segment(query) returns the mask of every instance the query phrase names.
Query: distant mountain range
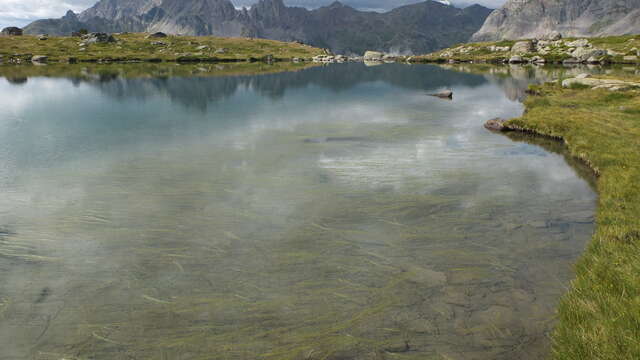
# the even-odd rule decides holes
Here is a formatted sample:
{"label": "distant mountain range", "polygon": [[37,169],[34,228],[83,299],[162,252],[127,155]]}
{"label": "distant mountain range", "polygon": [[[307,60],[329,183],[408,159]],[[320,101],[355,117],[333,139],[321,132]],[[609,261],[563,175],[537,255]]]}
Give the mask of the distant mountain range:
{"label": "distant mountain range", "polygon": [[163,32],[171,34],[257,37],[287,41],[300,41],[317,47],[328,48],[337,53],[348,54],[361,54],[368,49],[402,54],[430,52],[468,41],[472,34],[479,30],[492,10],[477,4],[461,9],[449,5],[447,0],[434,1],[430,0],[397,8],[385,13],[360,11],[336,1],[331,5],[312,10],[298,7],[286,7],[282,0],[261,0],[250,8],[236,9],[230,0],[101,0],[92,7],[78,14],[69,11],[63,18],[38,20],[24,28],[26,34],[68,35],[81,29],[106,32]]}
{"label": "distant mountain range", "polygon": [[595,36],[636,34],[640,33],[640,0],[510,0],[501,8],[496,10],[490,15],[481,29],[473,36],[472,41],[490,41],[506,39],[535,38],[543,36],[551,32],[558,32],[565,36]]}

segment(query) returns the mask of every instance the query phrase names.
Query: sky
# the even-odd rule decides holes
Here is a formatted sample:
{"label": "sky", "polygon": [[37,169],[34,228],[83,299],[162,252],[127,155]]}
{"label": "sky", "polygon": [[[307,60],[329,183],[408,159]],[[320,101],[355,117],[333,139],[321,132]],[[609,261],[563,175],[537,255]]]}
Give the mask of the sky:
{"label": "sky", "polygon": [[[23,26],[36,19],[49,18],[57,18],[63,16],[67,10],[71,10],[79,12],[93,5],[98,0],[0,0],[0,28],[8,26]],[[399,6],[422,1],[420,0],[342,0],[341,2],[359,9],[366,10],[384,11]],[[450,0],[454,5],[460,7],[464,7],[474,3],[478,3],[491,8],[496,8],[502,5],[506,0]],[[300,6],[310,8],[314,8],[330,4],[334,0],[285,0],[285,3],[290,6]],[[248,6],[257,1],[255,0],[232,0],[236,6]]]}

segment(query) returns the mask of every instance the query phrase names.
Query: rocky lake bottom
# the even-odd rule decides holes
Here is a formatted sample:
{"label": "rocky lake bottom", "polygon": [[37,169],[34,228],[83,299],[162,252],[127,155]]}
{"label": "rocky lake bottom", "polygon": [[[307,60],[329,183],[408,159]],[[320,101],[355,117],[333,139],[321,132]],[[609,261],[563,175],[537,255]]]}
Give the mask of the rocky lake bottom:
{"label": "rocky lake bottom", "polygon": [[[123,76],[116,66],[61,73],[0,77],[0,282],[0,359],[541,359],[548,353],[556,306],[572,277],[571,268],[593,233],[596,196],[589,171],[566,155],[560,143],[515,134],[505,135],[486,131],[482,125],[489,118],[519,116],[527,85],[587,69],[387,64],[373,67],[350,62],[274,74],[214,76],[179,75]],[[427,96],[443,89],[453,90],[453,101]]]}

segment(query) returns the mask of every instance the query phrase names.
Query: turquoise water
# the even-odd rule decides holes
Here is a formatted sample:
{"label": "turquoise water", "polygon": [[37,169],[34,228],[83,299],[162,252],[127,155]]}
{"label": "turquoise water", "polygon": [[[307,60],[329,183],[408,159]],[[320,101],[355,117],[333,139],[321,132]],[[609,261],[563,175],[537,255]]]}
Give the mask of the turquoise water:
{"label": "turquoise water", "polygon": [[[548,72],[488,70],[463,72],[431,66],[339,64],[287,73],[218,77],[126,77],[85,72],[83,76],[0,78],[0,359],[540,359],[548,352],[548,334],[553,329],[555,306],[572,276],[571,266],[592,234],[595,195],[584,169],[568,162],[559,144],[486,132],[482,125],[488,118],[519,116],[526,85],[552,75]],[[426,95],[450,87],[455,93],[451,102]]]}

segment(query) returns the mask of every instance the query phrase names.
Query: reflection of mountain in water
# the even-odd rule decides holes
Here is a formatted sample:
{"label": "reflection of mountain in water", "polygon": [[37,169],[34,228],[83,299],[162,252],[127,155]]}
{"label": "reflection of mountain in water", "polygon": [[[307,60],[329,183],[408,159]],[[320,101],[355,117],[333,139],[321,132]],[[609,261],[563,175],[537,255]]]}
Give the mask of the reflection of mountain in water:
{"label": "reflection of mountain in water", "polygon": [[403,88],[430,91],[445,87],[460,86],[476,87],[487,82],[482,75],[466,74],[433,66],[410,66],[399,64],[390,64],[373,68],[353,63],[311,68],[303,71],[260,75],[224,77],[159,78],[129,79],[116,76],[87,80],[106,94],[119,99],[133,98],[137,99],[164,96],[187,107],[194,107],[204,110],[212,103],[235,94],[240,88],[248,88],[272,99],[281,98],[287,90],[297,89],[313,85],[339,92],[354,87],[361,83],[381,81]]}

